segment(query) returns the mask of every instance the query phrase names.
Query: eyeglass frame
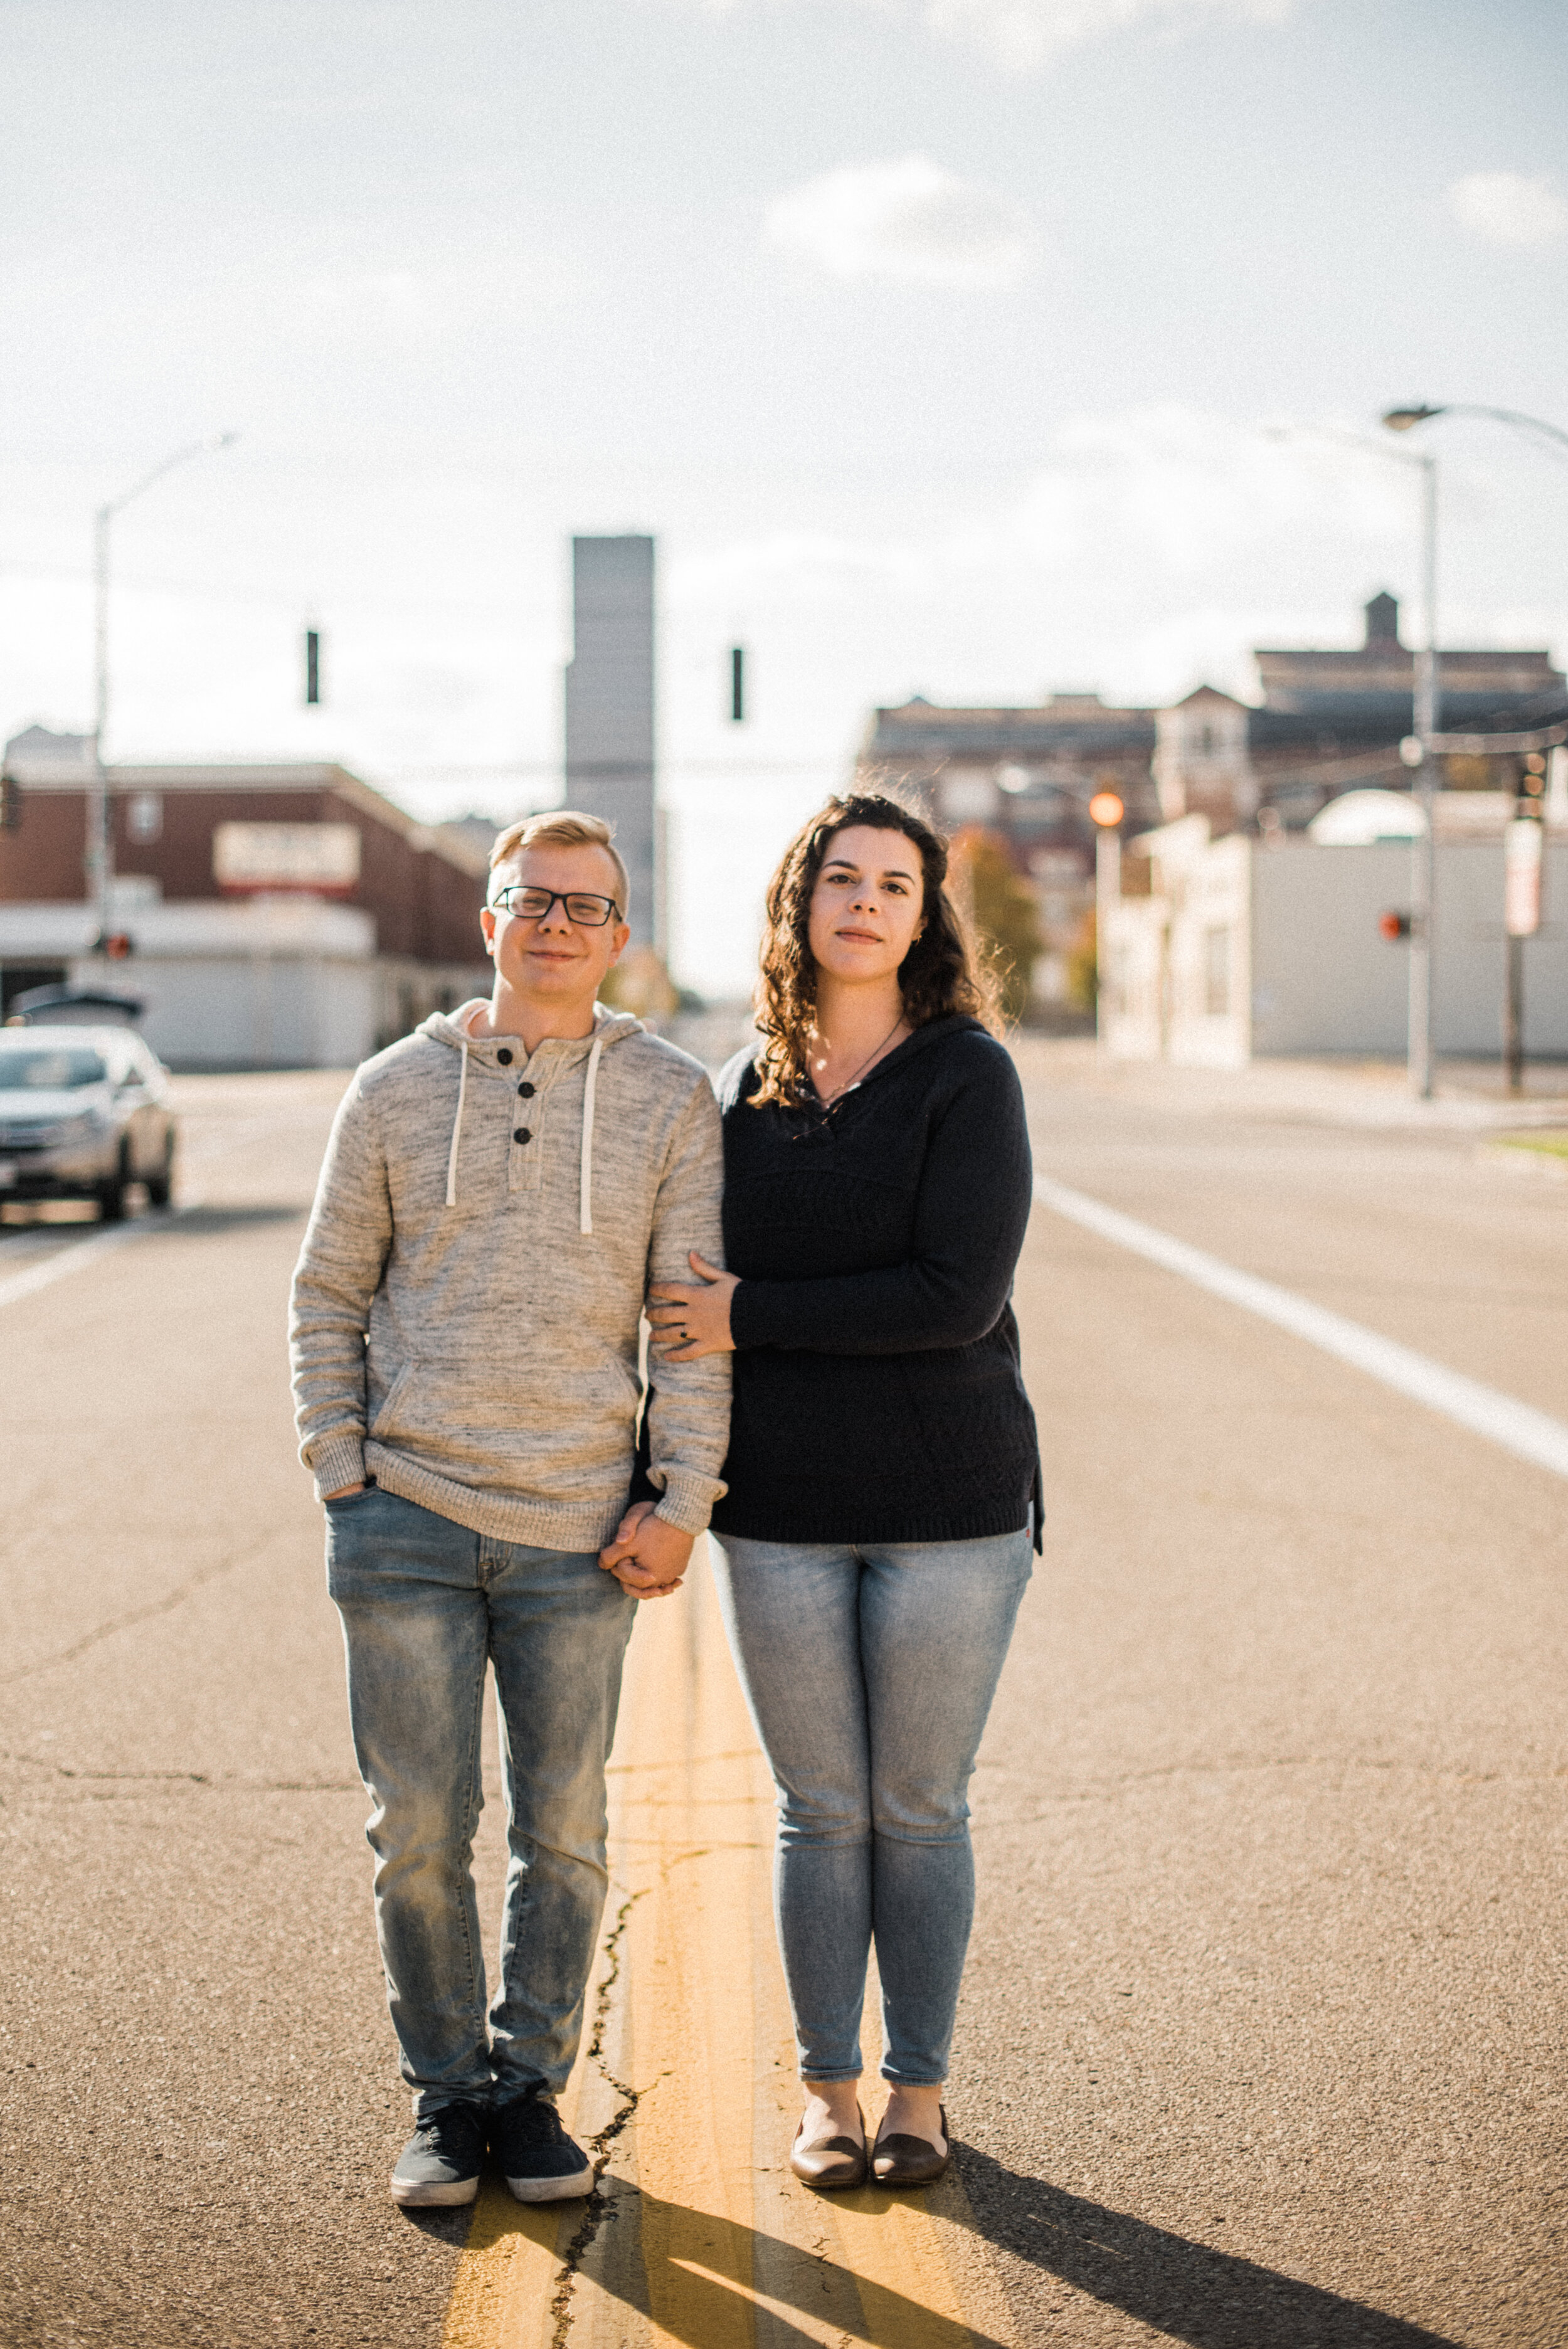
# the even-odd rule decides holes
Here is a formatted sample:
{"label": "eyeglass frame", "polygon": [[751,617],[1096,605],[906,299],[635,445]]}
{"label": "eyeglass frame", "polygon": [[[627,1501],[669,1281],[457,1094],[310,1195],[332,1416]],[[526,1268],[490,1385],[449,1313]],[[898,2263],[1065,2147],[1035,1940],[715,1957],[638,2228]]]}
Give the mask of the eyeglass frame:
{"label": "eyeglass frame", "polygon": [[[487,900],[488,910],[506,913],[513,918],[541,921],[547,919],[557,903],[561,903],[568,921],[575,926],[596,928],[607,926],[613,919],[624,919],[618,900],[602,894],[579,890],[545,892],[542,884],[513,883],[505,885],[495,899]],[[517,912],[505,901],[514,894],[524,894],[531,888],[548,895],[549,902],[543,909],[531,915]],[[600,921],[580,922],[571,914],[567,900],[573,897],[590,900],[607,908]]]}

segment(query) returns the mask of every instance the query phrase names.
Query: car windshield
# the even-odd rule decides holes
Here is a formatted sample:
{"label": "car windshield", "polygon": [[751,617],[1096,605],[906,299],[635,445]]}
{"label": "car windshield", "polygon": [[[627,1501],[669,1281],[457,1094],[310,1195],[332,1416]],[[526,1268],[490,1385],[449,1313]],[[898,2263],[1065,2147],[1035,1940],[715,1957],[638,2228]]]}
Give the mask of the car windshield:
{"label": "car windshield", "polygon": [[68,1090],[104,1081],[108,1072],[100,1054],[88,1048],[4,1045],[0,1047],[0,1092],[21,1090]]}

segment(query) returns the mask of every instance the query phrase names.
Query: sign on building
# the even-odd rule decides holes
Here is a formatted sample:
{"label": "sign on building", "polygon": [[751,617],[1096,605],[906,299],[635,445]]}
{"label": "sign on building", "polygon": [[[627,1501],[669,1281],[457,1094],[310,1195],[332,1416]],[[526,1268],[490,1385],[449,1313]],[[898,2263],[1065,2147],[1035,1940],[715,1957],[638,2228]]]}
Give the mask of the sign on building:
{"label": "sign on building", "polygon": [[213,872],[220,888],[231,893],[299,892],[325,895],[352,895],[359,879],[361,842],[358,828],[351,823],[315,823],[224,822],[215,826],[213,835]]}
{"label": "sign on building", "polygon": [[1509,822],[1504,832],[1504,869],[1505,931],[1510,937],[1533,936],[1541,927],[1544,825],[1529,818]]}

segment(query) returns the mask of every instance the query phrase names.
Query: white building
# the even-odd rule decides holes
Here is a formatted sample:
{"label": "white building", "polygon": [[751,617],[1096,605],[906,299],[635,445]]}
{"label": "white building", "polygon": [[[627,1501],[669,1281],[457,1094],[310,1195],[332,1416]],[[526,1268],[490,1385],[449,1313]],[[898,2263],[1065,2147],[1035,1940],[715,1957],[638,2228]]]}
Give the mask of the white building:
{"label": "white building", "polygon": [[[1112,1057],[1234,1069],[1258,1054],[1403,1053],[1408,1040],[1408,945],[1390,943],[1379,932],[1380,915],[1410,905],[1411,849],[1408,838],[1340,846],[1294,836],[1267,845],[1239,833],[1212,840],[1207,817],[1193,813],[1140,836],[1120,852],[1109,841],[1101,869],[1099,1037]],[[1441,1055],[1485,1058],[1499,1052],[1505,985],[1502,825],[1513,804],[1505,793],[1439,793],[1433,936],[1434,1046]],[[1568,823],[1548,826],[1542,930],[1525,942],[1525,1050],[1534,1056],[1568,1057]]]}

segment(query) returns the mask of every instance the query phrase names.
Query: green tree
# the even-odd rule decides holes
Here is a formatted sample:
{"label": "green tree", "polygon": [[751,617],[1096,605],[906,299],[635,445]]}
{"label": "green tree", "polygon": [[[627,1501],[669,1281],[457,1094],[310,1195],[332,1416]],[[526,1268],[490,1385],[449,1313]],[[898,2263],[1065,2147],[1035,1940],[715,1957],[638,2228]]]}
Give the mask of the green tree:
{"label": "green tree", "polygon": [[990,956],[1001,979],[1004,1009],[1009,1019],[1018,1019],[1027,1003],[1034,963],[1042,947],[1033,880],[1016,868],[1006,838],[985,826],[973,825],[963,828],[954,839],[950,855],[950,888],[969,914],[984,950]]}

